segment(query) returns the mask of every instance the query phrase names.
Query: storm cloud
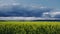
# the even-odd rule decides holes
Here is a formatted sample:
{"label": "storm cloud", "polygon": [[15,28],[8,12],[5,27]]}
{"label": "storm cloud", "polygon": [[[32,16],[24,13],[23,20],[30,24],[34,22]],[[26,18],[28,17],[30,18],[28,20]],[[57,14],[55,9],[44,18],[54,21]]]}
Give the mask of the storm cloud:
{"label": "storm cloud", "polygon": [[5,17],[10,16],[14,16],[27,17],[34,17],[32,16],[37,17],[41,17],[44,12],[50,12],[52,9],[49,8],[36,5],[23,5],[18,3],[14,3],[10,4],[4,3],[6,4],[1,4],[0,7],[0,17],[4,17],[7,16]]}
{"label": "storm cloud", "polygon": [[14,1],[10,2],[3,2],[5,3],[1,2],[0,5],[0,17],[39,17],[48,18],[46,17],[51,18],[60,18],[60,17],[59,14],[60,16],[60,11],[53,10],[52,8],[45,7],[40,5],[36,5],[30,4],[31,5],[26,4],[22,4],[17,2],[12,2]]}

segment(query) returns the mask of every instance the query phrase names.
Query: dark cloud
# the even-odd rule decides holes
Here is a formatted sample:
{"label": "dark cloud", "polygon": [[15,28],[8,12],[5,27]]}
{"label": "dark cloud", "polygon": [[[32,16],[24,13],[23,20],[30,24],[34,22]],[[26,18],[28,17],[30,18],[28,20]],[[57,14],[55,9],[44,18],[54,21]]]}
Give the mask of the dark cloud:
{"label": "dark cloud", "polygon": [[52,8],[44,7],[36,5],[25,5],[24,3],[24,5],[17,3],[13,3],[11,4],[1,4],[0,7],[0,17],[13,17],[11,16],[16,17],[38,17],[51,18],[60,18],[60,11],[54,10]]}
{"label": "dark cloud", "polygon": [[17,4],[13,4],[7,5],[9,4],[5,4],[1,6],[0,7],[0,17],[6,17],[11,16],[15,16],[19,17],[17,16],[24,17],[42,17],[42,14],[45,12],[50,12],[52,9],[46,7],[42,7],[38,6],[40,7],[36,6],[32,6],[26,5],[27,6],[22,5],[15,3]]}

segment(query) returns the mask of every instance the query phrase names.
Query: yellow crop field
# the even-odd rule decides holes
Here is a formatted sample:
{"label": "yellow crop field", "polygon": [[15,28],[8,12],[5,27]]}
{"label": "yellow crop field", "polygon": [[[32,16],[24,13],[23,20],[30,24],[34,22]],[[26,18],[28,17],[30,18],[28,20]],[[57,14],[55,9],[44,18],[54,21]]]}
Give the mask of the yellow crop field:
{"label": "yellow crop field", "polygon": [[0,34],[60,34],[60,22],[55,22],[57,21],[53,22],[55,21],[6,21],[4,22],[0,22]]}

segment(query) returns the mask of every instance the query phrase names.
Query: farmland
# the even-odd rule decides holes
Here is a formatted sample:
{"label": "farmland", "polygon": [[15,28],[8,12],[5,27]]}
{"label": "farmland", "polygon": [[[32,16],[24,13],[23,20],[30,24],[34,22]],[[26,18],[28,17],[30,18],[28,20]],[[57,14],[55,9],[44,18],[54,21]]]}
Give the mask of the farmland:
{"label": "farmland", "polygon": [[56,21],[3,21],[5,22],[0,22],[0,34],[60,34],[60,22]]}

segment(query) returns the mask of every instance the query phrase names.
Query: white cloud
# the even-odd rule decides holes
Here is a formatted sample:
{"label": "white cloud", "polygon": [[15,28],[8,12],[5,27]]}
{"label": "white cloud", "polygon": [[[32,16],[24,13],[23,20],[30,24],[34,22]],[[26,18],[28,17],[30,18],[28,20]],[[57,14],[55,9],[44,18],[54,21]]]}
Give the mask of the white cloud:
{"label": "white cloud", "polygon": [[48,12],[44,12],[42,16],[42,17],[47,18],[49,18],[49,13]]}
{"label": "white cloud", "polygon": [[55,17],[56,15],[60,15],[60,10],[59,12],[55,11],[57,12],[50,12],[51,17]]}
{"label": "white cloud", "polygon": [[59,15],[60,15],[60,11],[56,9],[53,10],[49,12],[44,12],[42,16],[46,18],[49,17],[47,18],[52,17],[53,18]]}
{"label": "white cloud", "polygon": [[60,20],[57,18],[46,18],[34,17],[0,17],[0,20]]}

